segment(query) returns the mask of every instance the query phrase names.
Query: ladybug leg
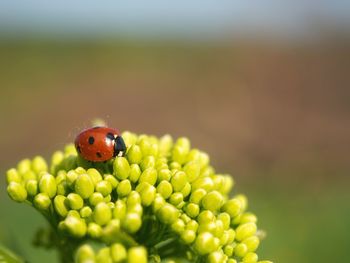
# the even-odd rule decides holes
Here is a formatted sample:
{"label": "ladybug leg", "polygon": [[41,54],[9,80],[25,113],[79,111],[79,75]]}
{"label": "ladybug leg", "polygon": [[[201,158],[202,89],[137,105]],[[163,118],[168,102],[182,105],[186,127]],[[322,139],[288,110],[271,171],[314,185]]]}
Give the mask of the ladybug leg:
{"label": "ladybug leg", "polygon": [[126,148],[125,143],[122,137],[121,136],[117,136],[115,139],[114,150],[114,156],[124,156],[126,151]]}

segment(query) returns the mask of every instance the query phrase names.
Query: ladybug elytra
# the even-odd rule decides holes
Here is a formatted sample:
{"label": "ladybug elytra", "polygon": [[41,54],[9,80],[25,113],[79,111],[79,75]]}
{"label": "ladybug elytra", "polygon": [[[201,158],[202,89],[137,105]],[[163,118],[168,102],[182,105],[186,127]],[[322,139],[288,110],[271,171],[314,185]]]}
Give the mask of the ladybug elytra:
{"label": "ladybug elytra", "polygon": [[124,156],[126,148],[123,138],[119,134],[118,130],[106,127],[94,127],[85,130],[78,134],[75,140],[75,146],[78,153],[81,157],[89,161],[96,162],[101,162],[106,161],[114,157],[119,156]]}

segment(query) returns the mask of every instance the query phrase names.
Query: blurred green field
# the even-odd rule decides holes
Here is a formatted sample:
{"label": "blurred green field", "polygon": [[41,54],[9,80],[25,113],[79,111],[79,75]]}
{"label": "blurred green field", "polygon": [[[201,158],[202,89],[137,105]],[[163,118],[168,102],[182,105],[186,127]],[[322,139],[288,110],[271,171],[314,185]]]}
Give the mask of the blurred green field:
{"label": "blurred green field", "polygon": [[[293,47],[261,45],[188,45],[169,43],[141,43],[115,42],[97,43],[5,42],[0,44],[0,148],[0,170],[2,174],[22,158],[40,154],[49,157],[50,153],[72,141],[79,130],[89,126],[90,120],[96,117],[104,118],[112,126],[141,133],[187,135],[195,146],[208,152],[217,171],[231,173],[236,180],[235,193],[246,193],[250,202],[250,209],[258,215],[260,227],[268,233],[261,245],[258,255],[275,262],[292,263],[346,262],[350,228],[349,154],[350,110],[347,69],[348,49],[337,45],[325,47]],[[53,262],[52,253],[31,247],[30,243],[35,229],[45,224],[44,219],[29,206],[12,203],[6,195],[4,178],[1,182],[0,207],[0,242],[20,254],[30,262]]]}

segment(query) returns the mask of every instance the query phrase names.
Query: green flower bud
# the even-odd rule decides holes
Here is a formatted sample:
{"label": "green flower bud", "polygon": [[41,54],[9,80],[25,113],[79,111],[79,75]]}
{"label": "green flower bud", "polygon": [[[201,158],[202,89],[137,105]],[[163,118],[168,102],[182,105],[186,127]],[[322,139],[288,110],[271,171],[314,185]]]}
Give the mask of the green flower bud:
{"label": "green flower bud", "polygon": [[242,224],[251,222],[254,223],[258,222],[257,221],[257,217],[252,213],[250,213],[246,212],[248,213],[244,213],[241,215],[240,222],[238,223]]}
{"label": "green flower bud", "polygon": [[56,213],[62,217],[66,217],[68,213],[68,207],[66,205],[66,197],[61,195],[57,195],[54,199],[54,206]]}
{"label": "green flower bud", "polygon": [[37,175],[31,170],[28,171],[24,173],[23,173],[21,177],[22,177],[23,181],[33,180],[37,180],[39,176],[37,178]]}
{"label": "green flower bud", "polygon": [[106,204],[107,203],[111,202],[112,197],[110,196],[112,195],[108,195],[104,197],[103,200]]}
{"label": "green flower bud", "polygon": [[118,180],[123,180],[127,178],[128,178],[130,171],[130,166],[126,158],[122,157],[116,157],[113,163],[113,166],[114,174]]}
{"label": "green flower bud", "polygon": [[117,193],[119,197],[124,197],[126,196],[131,192],[132,188],[131,184],[129,180],[126,179],[122,181],[118,184],[117,189]]}
{"label": "green flower bud", "polygon": [[199,177],[200,173],[200,167],[199,163],[195,161],[191,161],[186,164],[183,169],[187,176],[187,180],[190,182],[192,182],[196,180]]}
{"label": "green flower bud", "polygon": [[229,257],[231,257],[233,253],[234,249],[234,246],[232,245],[226,245],[223,250],[225,254]]}
{"label": "green flower bud", "polygon": [[201,212],[198,216],[197,220],[199,224],[203,224],[213,222],[215,219],[215,215],[209,210],[205,210]]}
{"label": "green flower bud", "polygon": [[129,180],[134,183],[136,183],[138,181],[141,174],[141,170],[138,164],[132,164],[130,167],[130,169]]}
{"label": "green flower bud", "polygon": [[140,164],[143,158],[141,149],[139,145],[131,145],[131,146],[128,150],[127,154],[127,158],[129,162],[129,163],[134,164]]}
{"label": "green flower bud", "polygon": [[228,244],[229,236],[229,235],[228,231],[224,230],[220,238],[220,245],[224,245]]}
{"label": "green flower bud", "polygon": [[127,147],[131,146],[132,144],[136,144],[137,140],[138,140],[137,135],[128,131],[126,131],[122,133],[122,137]]}
{"label": "green flower bud", "polygon": [[[75,182],[75,187],[74,185],[75,192],[79,195],[84,199],[86,199],[90,197],[94,192],[94,186],[93,182],[91,178],[88,174],[82,174],[80,175],[79,175]],[[68,174],[67,175],[68,177]]]}
{"label": "green flower bud", "polygon": [[266,260],[262,260],[264,261],[260,261],[257,263],[274,263],[272,261]]}
{"label": "green flower bud", "polygon": [[110,221],[112,217],[112,213],[110,208],[106,203],[102,203],[102,202],[97,204],[93,212],[93,220],[98,224],[102,226],[106,224]]}
{"label": "green flower bud", "polygon": [[82,174],[86,174],[87,172],[84,168],[79,166],[80,167],[75,168],[74,170],[78,175]]}
{"label": "green flower bud", "polygon": [[77,179],[79,175],[75,170],[70,170],[66,175],[66,179],[69,186],[72,187],[73,187],[75,182]]}
{"label": "green flower bud", "polygon": [[215,252],[210,253],[208,257],[208,263],[220,263],[225,261],[224,258],[224,256],[222,252],[218,251],[213,251]]}
{"label": "green flower bud", "polygon": [[196,238],[196,234],[195,231],[191,230],[187,230],[189,229],[186,230],[182,232],[180,237],[182,241],[186,244],[190,244],[193,243]]}
{"label": "green flower bud", "polygon": [[150,206],[154,200],[156,196],[156,188],[152,185],[149,184],[145,182],[141,184],[145,186],[139,188],[138,190],[140,194],[141,198],[141,201],[142,205],[146,206]]}
{"label": "green flower bud", "polygon": [[28,159],[24,159],[20,161],[17,166],[17,170],[19,173],[19,174],[23,175],[27,172],[31,170],[31,161]]}
{"label": "green flower bud", "polygon": [[110,249],[111,255],[111,259],[112,257],[113,262],[122,262],[127,259],[127,252],[124,246],[120,243],[115,243],[111,245],[111,251]]}
{"label": "green flower bud", "polygon": [[217,248],[215,244],[213,235],[212,234],[208,232],[204,232],[199,234],[196,239],[195,242],[194,246],[197,252],[201,255],[209,254],[211,252],[215,251]]}
{"label": "green flower bud", "polygon": [[139,179],[139,183],[147,182],[148,183],[152,185],[154,185],[157,181],[157,170],[151,167],[143,171]]}
{"label": "green flower bud", "polygon": [[171,136],[167,134],[163,136],[162,136],[159,141],[159,152],[161,156],[167,156],[171,149],[173,145],[173,140]]}
{"label": "green flower bud", "polygon": [[156,194],[156,196],[153,202],[152,206],[152,210],[154,213],[158,211],[160,208],[164,206],[166,202],[165,203],[165,199],[159,194]]}
{"label": "green flower bud", "polygon": [[194,203],[188,203],[185,209],[186,214],[192,218],[193,218],[197,217],[200,211],[200,209],[198,205]]}
{"label": "green flower bud", "polygon": [[191,184],[187,182],[183,188],[180,192],[183,194],[184,198],[190,195],[191,191]]}
{"label": "green flower bud", "polygon": [[84,202],[81,196],[75,193],[69,193],[67,197],[67,201],[71,209],[78,210],[82,208],[84,204]]}
{"label": "green flower bud", "polygon": [[176,206],[182,202],[183,200],[183,195],[181,193],[177,192],[175,193],[174,193],[170,196],[169,201],[169,203],[175,206]]}
{"label": "green flower bud", "polygon": [[209,177],[199,177],[199,178],[195,180],[192,184],[192,192],[198,189],[203,189],[207,192],[209,192],[214,188],[214,184],[213,180]]}
{"label": "green flower bud", "polygon": [[104,174],[104,180],[110,183],[112,187],[112,190],[116,188],[119,183],[119,182],[114,176],[110,174],[106,174],[105,176]]}
{"label": "green flower bud", "polygon": [[95,261],[95,257],[94,252],[90,245],[85,244],[85,245],[80,246],[77,251],[75,257],[75,262],[80,263],[94,262]]}
{"label": "green flower bud", "polygon": [[229,229],[225,232],[228,233],[229,239],[228,237],[227,243],[230,244],[234,241],[236,233],[232,228]]}
{"label": "green flower bud", "polygon": [[189,162],[193,161],[198,162],[200,158],[200,151],[197,149],[194,149],[190,150],[190,151],[187,157],[186,161]]}
{"label": "green flower bud", "polygon": [[215,170],[211,166],[207,166],[201,169],[200,177],[209,177],[213,180],[214,188],[213,186],[212,190],[216,190],[218,186],[219,187],[220,187],[220,183],[219,185],[215,185],[214,179],[217,178],[214,174],[215,174]]}
{"label": "green flower bud", "polygon": [[186,175],[183,171],[179,171],[175,173],[171,179],[171,183],[175,192],[178,192],[182,190],[186,184],[187,183],[187,179]]}
{"label": "green flower bud", "polygon": [[235,248],[234,254],[239,257],[242,258],[245,256],[248,251],[248,250],[247,246],[243,243],[239,243],[241,244],[238,244]]}
{"label": "green flower bud", "polygon": [[57,185],[62,182],[67,180],[67,175],[66,171],[62,170],[60,170],[57,174],[55,178],[56,182]]}
{"label": "green flower bud", "polygon": [[245,263],[256,263],[258,261],[258,257],[257,254],[250,252],[248,252],[243,258],[242,262]]}
{"label": "green flower bud", "polygon": [[153,143],[152,145],[151,143],[151,146],[149,150],[149,154],[154,156],[157,157],[158,155],[159,148],[157,143]]}
{"label": "green flower bud", "polygon": [[175,222],[171,224],[171,228],[174,232],[179,234],[183,232],[185,229],[185,224],[183,220],[179,218],[175,221]]}
{"label": "green flower bud", "polygon": [[190,220],[186,225],[186,230],[194,230],[192,231],[197,232],[198,228],[199,225],[198,225],[197,221],[193,220]]}
{"label": "green flower bud", "polygon": [[256,236],[253,236],[249,237],[243,240],[242,243],[246,244],[247,247],[249,252],[254,252],[258,248],[260,241],[258,237]]}
{"label": "green flower bud", "polygon": [[60,182],[57,186],[57,193],[58,195],[62,195],[66,196],[67,195],[69,191],[69,187],[66,181],[64,181]]}
{"label": "green flower bud", "polygon": [[54,152],[52,156],[51,161],[50,173],[51,173],[55,174],[58,170],[57,169],[59,165],[60,165],[64,158],[64,156],[63,152],[59,151],[55,151],[57,152]]}
{"label": "green flower bud", "polygon": [[20,175],[15,168],[12,168],[8,170],[6,174],[7,183],[10,184],[12,182],[21,183],[22,181],[22,179]]}
{"label": "green flower bud", "polygon": [[216,220],[215,223],[216,227],[215,230],[214,235],[219,238],[223,235],[224,231],[224,226],[222,221],[220,220]]}
{"label": "green flower bud", "polygon": [[92,209],[88,206],[83,207],[80,211],[80,216],[83,218],[87,218],[91,216],[92,214]]}
{"label": "green flower bud", "polygon": [[86,173],[89,175],[92,180],[93,184],[95,185],[99,182],[103,180],[102,176],[98,170],[94,168],[89,168],[91,169],[88,169]]}
{"label": "green flower bud", "polygon": [[125,216],[126,212],[126,205],[124,201],[119,199],[115,203],[115,207],[113,211],[113,218],[122,220]]}
{"label": "green flower bud", "polygon": [[73,155],[77,155],[77,154],[74,144],[70,143],[71,144],[67,144],[64,149],[64,152],[66,156]]}
{"label": "green flower bud", "polygon": [[123,229],[130,233],[136,233],[140,228],[142,224],[142,220],[140,216],[136,213],[127,213],[124,220],[123,219],[122,225]]}
{"label": "green flower bud", "polygon": [[257,229],[257,227],[255,223],[246,223],[242,225],[239,225],[236,230],[236,238],[239,242],[240,241],[244,239],[252,236],[256,233]]}
{"label": "green flower bud", "polygon": [[191,218],[184,213],[183,214],[182,213],[180,217],[187,225],[191,220]]}
{"label": "green flower bud", "polygon": [[199,224],[198,232],[200,233],[205,232],[209,232],[213,234],[214,235],[216,231],[216,225],[214,221],[210,222]]}
{"label": "green flower bud", "polygon": [[207,153],[203,152],[200,152],[199,154],[199,158],[198,160],[200,164],[201,168],[208,166],[210,159]]}
{"label": "green flower bud", "polygon": [[191,144],[190,143],[189,139],[185,137],[182,137],[178,138],[176,142],[176,146],[178,146],[183,148],[188,152],[189,152]]}
{"label": "green flower bud", "polygon": [[223,202],[223,196],[217,191],[214,191],[210,192],[206,195],[203,198],[201,203],[204,209],[215,211],[219,209],[222,206]]}
{"label": "green flower bud", "polygon": [[104,180],[101,181],[96,184],[96,191],[101,193],[104,197],[105,196],[109,195],[112,191],[112,186],[108,181]]}
{"label": "green flower bud", "polygon": [[182,167],[180,163],[174,161],[170,163],[170,169],[173,171],[177,170],[176,171],[183,169],[182,168]]}
{"label": "green flower bud", "polygon": [[225,195],[227,195],[231,190],[234,185],[234,181],[232,177],[229,175],[225,175],[223,178],[223,182],[219,190],[219,191]]}
{"label": "green flower bud", "polygon": [[164,180],[169,181],[170,181],[172,174],[171,176],[171,171],[168,169],[161,169],[158,173],[158,183]]}
{"label": "green flower bud", "polygon": [[35,180],[28,180],[26,183],[25,187],[28,194],[28,195],[33,196],[35,196],[38,192],[38,182]]}
{"label": "green flower bud", "polygon": [[143,171],[149,168],[154,168],[155,166],[156,161],[154,156],[146,156],[142,161],[140,165],[140,166]]}
{"label": "green flower bud", "polygon": [[77,218],[80,219],[81,217],[80,218],[80,213],[78,211],[74,210],[69,210],[67,216],[68,218],[68,216],[72,216]]}
{"label": "green flower bud", "polygon": [[204,189],[198,189],[193,191],[190,197],[190,202],[197,204],[201,204],[200,203],[202,199],[207,193]]}
{"label": "green flower bud", "polygon": [[127,206],[133,206],[137,204],[140,204],[141,202],[141,198],[140,194],[136,191],[131,191],[126,200]]}
{"label": "green flower bud", "polygon": [[230,216],[232,218],[238,215],[242,210],[242,206],[241,201],[235,198],[232,199],[228,201],[223,205],[221,209],[223,212],[227,212]]}
{"label": "green flower bud", "polygon": [[229,214],[225,212],[221,213],[217,216],[217,219],[222,221],[224,229],[227,230],[230,226],[230,222],[231,220]]}
{"label": "green flower bud", "polygon": [[171,183],[167,181],[163,180],[164,181],[161,181],[157,187],[157,192],[161,194],[164,198],[165,199],[169,198],[173,191]]}
{"label": "green flower bud", "polygon": [[31,166],[32,170],[37,174],[39,174],[41,172],[46,172],[48,171],[48,167],[46,162],[44,158],[40,156],[36,156],[32,161]]}
{"label": "green flower bud", "polygon": [[180,164],[184,164],[186,161],[187,155],[189,152],[185,147],[177,146],[175,146],[172,151],[172,160]]}
{"label": "green flower bud", "polygon": [[102,227],[100,225],[93,222],[91,222],[88,224],[87,231],[88,235],[93,238],[97,238],[96,239],[101,237],[102,235]]}
{"label": "green flower bud", "polygon": [[96,263],[112,263],[112,260],[110,254],[110,249],[109,247],[105,247],[105,248],[100,249],[97,254],[96,257]]}
{"label": "green flower bud", "polygon": [[237,261],[235,259],[231,258],[229,259],[228,259],[227,263],[237,263]]}
{"label": "green flower bud", "polygon": [[165,224],[170,224],[174,223],[179,216],[179,212],[175,207],[170,204],[166,204],[158,210],[156,214],[160,221]]}
{"label": "green flower bud", "polygon": [[133,247],[129,249],[128,254],[128,263],[147,263],[148,261],[147,250],[143,247],[139,246],[141,247]]}
{"label": "green flower bud", "polygon": [[245,211],[246,210],[248,206],[248,202],[247,197],[241,194],[234,197],[239,200],[241,203],[242,211]]}
{"label": "green flower bud", "polygon": [[108,222],[108,223],[104,228],[102,232],[102,238],[103,242],[108,243],[114,242],[116,239],[117,241],[120,235],[120,226],[121,224],[119,219],[113,219]]}
{"label": "green flower bud", "polygon": [[8,186],[7,189],[8,195],[9,195],[11,199],[17,202],[22,202],[26,200],[27,196],[27,192],[25,188],[20,184],[15,182],[11,182]]}
{"label": "green flower bud", "polygon": [[35,196],[33,201],[35,206],[36,207],[40,210],[46,210],[50,207],[51,203],[50,197],[45,193],[40,193]]}

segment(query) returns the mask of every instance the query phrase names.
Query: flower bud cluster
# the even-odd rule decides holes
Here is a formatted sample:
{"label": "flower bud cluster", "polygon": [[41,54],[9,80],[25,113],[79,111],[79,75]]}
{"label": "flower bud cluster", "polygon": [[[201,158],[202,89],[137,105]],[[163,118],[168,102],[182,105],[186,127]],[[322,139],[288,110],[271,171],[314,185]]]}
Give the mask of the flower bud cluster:
{"label": "flower bud cluster", "polygon": [[[270,261],[258,261],[258,256],[255,252],[260,242],[257,232],[257,216],[247,211],[248,202],[244,195],[239,194],[230,198],[229,195],[234,185],[231,175],[216,173],[209,161],[209,156],[200,150],[192,148],[188,139],[183,137],[174,142],[172,136],[166,135],[160,138],[124,132],[122,135],[127,147],[127,151],[125,157],[117,157],[104,163],[91,163],[79,157],[73,145],[68,145],[65,149],[54,153],[49,167],[43,158],[38,156],[31,160],[27,159],[23,160],[14,168],[7,171],[8,194],[14,201],[30,203],[44,215],[61,236],[78,245],[75,254],[75,262],[146,262],[151,259],[155,261],[185,258],[189,261],[200,261],[216,263],[222,262],[271,263]],[[88,239],[103,245],[97,252],[92,247],[84,242]]]}

